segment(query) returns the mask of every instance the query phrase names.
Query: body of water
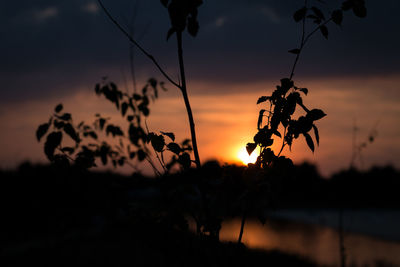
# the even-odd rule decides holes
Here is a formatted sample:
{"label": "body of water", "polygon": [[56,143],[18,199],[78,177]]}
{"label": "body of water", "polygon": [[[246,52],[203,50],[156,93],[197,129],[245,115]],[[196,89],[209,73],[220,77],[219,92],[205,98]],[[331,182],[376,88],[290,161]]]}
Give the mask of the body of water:
{"label": "body of water", "polygon": [[[256,220],[248,220],[245,225],[243,241],[249,248],[275,249],[303,256],[323,265],[340,266],[339,237],[337,229],[338,221],[338,211],[323,211],[288,210],[274,212],[264,226]],[[400,211],[344,211],[344,226],[345,230],[344,241],[348,266],[400,266],[400,232],[395,225],[400,225]],[[237,241],[240,227],[240,219],[224,222],[220,236],[223,241]]]}

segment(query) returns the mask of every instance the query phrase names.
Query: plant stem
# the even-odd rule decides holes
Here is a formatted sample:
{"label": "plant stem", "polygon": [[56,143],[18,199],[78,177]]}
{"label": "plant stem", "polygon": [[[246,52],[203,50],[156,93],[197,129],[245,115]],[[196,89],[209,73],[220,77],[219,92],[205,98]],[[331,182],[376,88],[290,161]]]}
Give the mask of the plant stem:
{"label": "plant stem", "polygon": [[191,134],[194,155],[195,157],[195,163],[197,168],[200,168],[201,164],[197,146],[197,142],[195,129],[195,125],[193,116],[188,96],[187,91],[185,72],[183,57],[182,38],[182,32],[178,31],[176,34],[177,38],[178,52],[179,61],[180,73],[182,83],[180,87],[184,100],[186,109],[188,116]]}
{"label": "plant stem", "polygon": [[[299,50],[299,52],[297,54],[293,65],[292,68],[290,76],[290,79],[291,81],[294,75],[294,72],[298,62],[300,55],[305,44],[305,31],[306,15],[303,19],[302,24],[302,31],[301,44]],[[305,7],[307,7],[307,0],[305,0],[305,4],[304,2]]]}
{"label": "plant stem", "polygon": [[283,141],[282,139],[282,145],[280,150],[277,156],[278,157],[280,156],[286,144],[285,141],[287,127],[285,127],[284,130],[283,139],[282,137]]}
{"label": "plant stem", "polygon": [[244,230],[245,220],[246,222],[247,214],[245,210],[242,217],[242,218],[240,231],[238,240],[238,244],[241,244],[242,242],[242,238]]}
{"label": "plant stem", "polygon": [[339,247],[340,251],[341,267],[346,267],[346,256],[344,242],[344,238],[343,219],[343,211],[342,206],[339,210]]}

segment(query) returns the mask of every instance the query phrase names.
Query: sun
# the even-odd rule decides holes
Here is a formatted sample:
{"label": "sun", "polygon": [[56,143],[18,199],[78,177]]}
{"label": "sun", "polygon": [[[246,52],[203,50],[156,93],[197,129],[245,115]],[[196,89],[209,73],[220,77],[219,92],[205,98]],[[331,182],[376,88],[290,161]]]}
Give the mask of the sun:
{"label": "sun", "polygon": [[254,150],[253,152],[250,156],[244,146],[242,149],[240,149],[237,155],[237,158],[246,165],[250,163],[255,163],[257,159],[257,154]]}

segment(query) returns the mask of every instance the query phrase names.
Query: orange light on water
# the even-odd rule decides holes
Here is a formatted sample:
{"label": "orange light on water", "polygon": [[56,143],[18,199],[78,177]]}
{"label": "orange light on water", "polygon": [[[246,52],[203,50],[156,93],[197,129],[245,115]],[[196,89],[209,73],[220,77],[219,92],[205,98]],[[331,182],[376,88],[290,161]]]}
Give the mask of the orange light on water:
{"label": "orange light on water", "polygon": [[254,152],[250,155],[248,153],[245,147],[242,147],[239,151],[237,155],[237,157],[242,163],[246,165],[250,163],[255,163],[257,159],[257,155],[256,151],[252,151]]}

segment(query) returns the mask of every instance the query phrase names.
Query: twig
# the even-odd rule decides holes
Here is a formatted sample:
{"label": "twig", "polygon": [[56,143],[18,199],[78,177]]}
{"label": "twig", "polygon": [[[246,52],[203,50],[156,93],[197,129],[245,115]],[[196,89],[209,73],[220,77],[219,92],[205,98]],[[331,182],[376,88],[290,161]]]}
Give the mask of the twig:
{"label": "twig", "polygon": [[[327,20],[323,22],[323,23],[319,25],[307,35],[306,34],[305,26],[306,22],[306,15],[303,19],[302,26],[302,33],[301,42],[300,46],[299,51],[296,56],[290,75],[290,79],[292,79],[294,75],[295,70],[302,51],[306,44],[313,35],[323,26],[324,26],[334,19],[331,17]],[[307,7],[307,0],[305,0],[305,7]]]}
{"label": "twig", "polygon": [[169,75],[165,72],[153,56],[146,51],[142,46],[137,43],[133,37],[119,24],[105,7],[102,2],[101,0],[98,0],[98,2],[101,7],[106,14],[107,16],[117,27],[129,40],[132,43],[147,57],[152,61],[164,77],[170,82],[177,87],[180,88],[180,87],[176,82],[171,79]]}

